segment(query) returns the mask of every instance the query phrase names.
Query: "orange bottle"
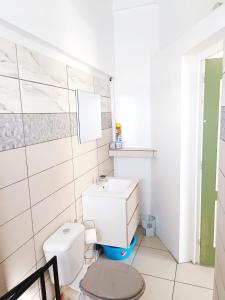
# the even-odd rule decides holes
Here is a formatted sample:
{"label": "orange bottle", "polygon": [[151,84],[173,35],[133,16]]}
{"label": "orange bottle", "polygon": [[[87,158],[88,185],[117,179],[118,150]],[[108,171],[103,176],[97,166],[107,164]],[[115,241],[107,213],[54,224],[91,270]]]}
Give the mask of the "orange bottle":
{"label": "orange bottle", "polygon": [[118,149],[122,148],[122,143],[121,128],[121,123],[119,123],[117,122],[115,126],[115,134],[116,136],[115,147]]}

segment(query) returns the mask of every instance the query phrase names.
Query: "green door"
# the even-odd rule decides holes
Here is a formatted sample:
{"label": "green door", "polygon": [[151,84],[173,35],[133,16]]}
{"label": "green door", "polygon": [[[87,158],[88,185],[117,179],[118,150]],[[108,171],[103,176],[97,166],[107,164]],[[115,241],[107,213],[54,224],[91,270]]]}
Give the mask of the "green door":
{"label": "green door", "polygon": [[201,202],[201,225],[200,248],[200,264],[207,266],[214,266],[215,258],[215,250],[213,246],[214,236],[214,218],[215,200],[217,199],[216,186],[216,175],[217,153],[218,123],[220,91],[220,81],[222,77],[222,68],[223,62],[222,58],[218,58],[214,59],[207,59],[205,62],[205,76],[204,99],[204,111],[203,132],[202,167],[202,179]]}

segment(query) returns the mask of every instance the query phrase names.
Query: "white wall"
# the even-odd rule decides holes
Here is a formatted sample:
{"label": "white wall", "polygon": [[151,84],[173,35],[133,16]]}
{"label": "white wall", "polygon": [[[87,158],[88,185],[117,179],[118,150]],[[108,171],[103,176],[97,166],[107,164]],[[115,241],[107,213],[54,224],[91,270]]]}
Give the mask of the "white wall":
{"label": "white wall", "polygon": [[161,30],[160,35],[160,43],[162,47],[179,38],[182,34],[186,32],[199,21],[211,13],[213,5],[218,1],[214,0],[169,0],[171,1],[165,0],[160,0],[160,26]]}
{"label": "white wall", "polygon": [[[145,0],[141,5],[140,1],[129,2],[132,6],[125,8],[128,1],[116,1],[119,6],[114,6],[114,28],[115,50],[115,120],[122,123],[122,132],[124,147],[146,148],[151,147],[150,120],[150,101],[151,57],[158,49],[158,4],[147,4]],[[143,211],[150,212],[150,191],[151,177],[150,160],[146,163],[140,159],[120,159],[115,160],[115,175],[140,178],[141,180]],[[136,2],[139,6],[132,7]]]}
{"label": "white wall", "polygon": [[154,4],[158,3],[158,0],[114,0],[114,2],[113,6],[114,10],[118,10],[125,9],[133,8],[141,6],[149,5],[150,4]]}
{"label": "white wall", "polygon": [[13,25],[27,33],[32,34],[35,38],[39,38],[79,60],[110,74],[113,73],[113,29],[112,6],[112,0],[35,0],[31,1],[27,0],[4,0],[0,2],[0,16],[1,24],[6,25]]}
{"label": "white wall", "polygon": [[198,66],[196,64],[199,54],[206,48],[217,42],[225,37],[225,7],[222,7],[195,26],[180,39],[165,49],[161,51],[153,58],[152,65],[152,103],[151,112],[152,143],[158,150],[158,158],[152,164],[152,213],[158,217],[157,233],[179,262],[189,261],[194,259],[196,213],[196,203],[197,197],[196,176],[198,160],[197,143],[198,139],[197,130],[199,114],[199,99],[192,89],[196,89],[196,84],[198,80]]}

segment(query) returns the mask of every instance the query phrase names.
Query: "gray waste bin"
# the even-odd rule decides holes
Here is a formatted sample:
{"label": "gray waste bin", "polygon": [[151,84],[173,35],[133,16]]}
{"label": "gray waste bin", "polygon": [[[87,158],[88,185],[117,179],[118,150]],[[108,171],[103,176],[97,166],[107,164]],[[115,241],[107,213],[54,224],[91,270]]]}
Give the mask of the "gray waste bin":
{"label": "gray waste bin", "polygon": [[154,236],[156,232],[156,221],[154,216],[147,214],[142,216],[142,226],[144,229],[145,235],[149,237]]}

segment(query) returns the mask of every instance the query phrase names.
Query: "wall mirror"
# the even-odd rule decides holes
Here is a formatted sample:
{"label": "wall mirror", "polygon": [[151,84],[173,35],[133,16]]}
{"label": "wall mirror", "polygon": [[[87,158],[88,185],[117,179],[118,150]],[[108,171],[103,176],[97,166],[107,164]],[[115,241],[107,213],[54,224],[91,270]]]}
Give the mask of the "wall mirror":
{"label": "wall mirror", "polygon": [[76,93],[78,120],[78,131],[79,143],[83,143],[100,138],[101,138],[102,133],[101,128],[101,97],[98,95],[88,92],[79,90],[78,89]]}

